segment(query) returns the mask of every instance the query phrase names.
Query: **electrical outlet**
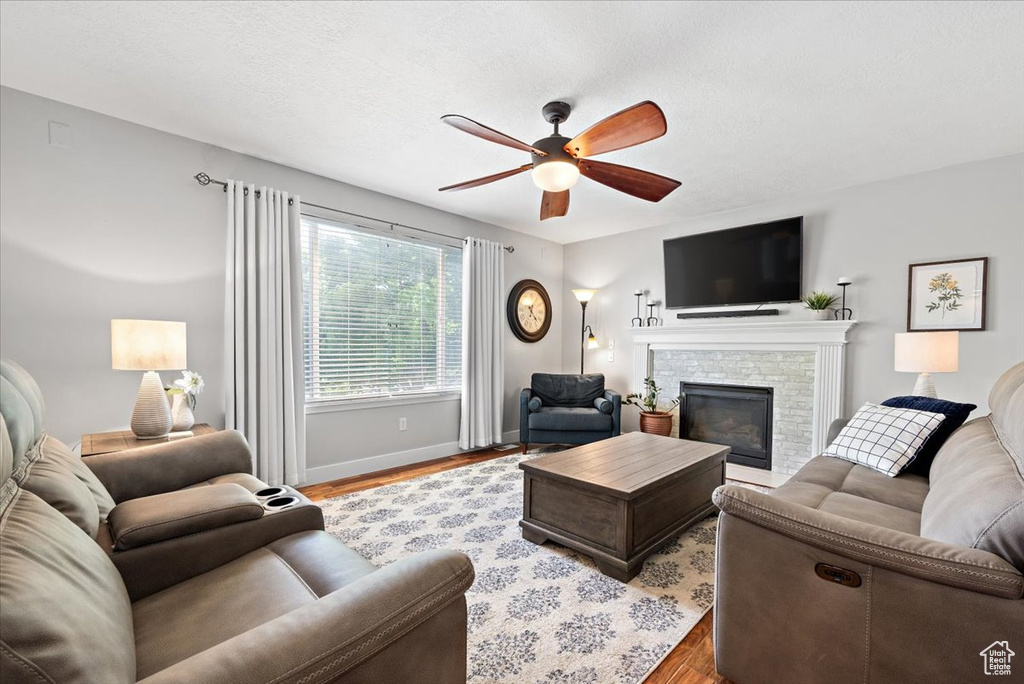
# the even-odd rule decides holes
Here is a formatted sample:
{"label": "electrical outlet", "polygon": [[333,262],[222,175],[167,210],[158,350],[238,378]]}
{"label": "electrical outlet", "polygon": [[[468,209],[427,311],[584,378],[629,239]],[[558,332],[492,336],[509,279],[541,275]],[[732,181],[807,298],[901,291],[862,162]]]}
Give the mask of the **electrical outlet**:
{"label": "electrical outlet", "polygon": [[614,340],[609,340],[608,345],[608,356],[607,358],[608,362],[614,362],[615,358],[614,351],[615,343],[614,345]]}
{"label": "electrical outlet", "polygon": [[399,431],[403,431],[407,430],[407,419],[406,417],[402,417],[400,418],[399,419]]}

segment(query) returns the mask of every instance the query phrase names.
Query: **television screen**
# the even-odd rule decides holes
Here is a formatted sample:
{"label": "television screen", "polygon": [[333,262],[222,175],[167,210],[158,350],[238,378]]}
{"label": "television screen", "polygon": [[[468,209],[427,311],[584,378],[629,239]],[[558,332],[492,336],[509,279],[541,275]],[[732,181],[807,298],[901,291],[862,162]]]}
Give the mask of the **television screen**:
{"label": "television screen", "polygon": [[777,221],[682,237],[663,241],[667,308],[699,307],[790,302],[799,301],[801,293],[802,216]]}

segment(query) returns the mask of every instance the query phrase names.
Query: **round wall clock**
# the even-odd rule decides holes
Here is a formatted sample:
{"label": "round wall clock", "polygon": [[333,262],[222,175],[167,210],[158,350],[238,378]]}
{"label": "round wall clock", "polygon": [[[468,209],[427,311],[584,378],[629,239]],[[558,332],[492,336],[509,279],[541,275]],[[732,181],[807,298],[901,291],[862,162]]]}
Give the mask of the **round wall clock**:
{"label": "round wall clock", "polygon": [[551,304],[549,296],[544,287],[538,281],[527,279],[518,282],[511,290],[507,304],[507,315],[509,324],[516,337],[525,342],[532,343],[541,340],[547,333],[551,324]]}

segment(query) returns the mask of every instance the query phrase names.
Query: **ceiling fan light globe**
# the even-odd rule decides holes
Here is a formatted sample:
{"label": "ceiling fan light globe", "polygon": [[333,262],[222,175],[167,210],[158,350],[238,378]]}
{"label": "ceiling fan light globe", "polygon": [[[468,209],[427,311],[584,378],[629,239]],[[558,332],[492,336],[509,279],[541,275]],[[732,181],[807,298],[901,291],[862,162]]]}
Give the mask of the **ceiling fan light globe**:
{"label": "ceiling fan light globe", "polygon": [[564,161],[552,160],[535,165],[531,171],[532,179],[537,187],[548,192],[561,192],[572,188],[578,180],[580,175],[578,166],[574,163]]}

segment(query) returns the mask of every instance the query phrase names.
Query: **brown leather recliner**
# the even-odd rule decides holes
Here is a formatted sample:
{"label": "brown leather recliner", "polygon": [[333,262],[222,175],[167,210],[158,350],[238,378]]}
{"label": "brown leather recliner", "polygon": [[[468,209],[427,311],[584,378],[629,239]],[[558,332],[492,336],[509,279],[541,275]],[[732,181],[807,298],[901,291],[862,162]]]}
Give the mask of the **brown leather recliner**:
{"label": "brown leather recliner", "polygon": [[[1022,654],[1024,646],[1024,362],[1010,369],[993,387],[989,400],[991,414],[964,424],[950,436],[934,458],[928,478],[906,473],[893,478],[851,462],[819,456],[806,465],[771,495],[729,484],[716,490],[713,499],[721,509],[717,544],[714,627],[717,672],[739,684],[777,683],[888,684],[989,681],[982,652],[998,642]],[[1024,670],[1023,660],[1009,663],[1014,672]]]}
{"label": "brown leather recliner", "polygon": [[324,531],[320,510],[308,501],[285,511],[266,512],[250,491],[264,486],[249,474],[251,460],[243,438],[231,432],[92,458],[86,464],[42,429],[42,398],[28,374],[6,361],[0,368],[0,678],[6,682],[314,682],[464,682],[466,666],[466,608],[463,594],[473,581],[472,565],[462,553],[428,551],[379,570]]}

